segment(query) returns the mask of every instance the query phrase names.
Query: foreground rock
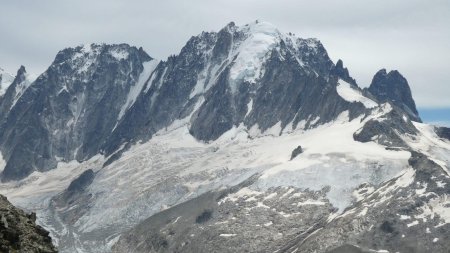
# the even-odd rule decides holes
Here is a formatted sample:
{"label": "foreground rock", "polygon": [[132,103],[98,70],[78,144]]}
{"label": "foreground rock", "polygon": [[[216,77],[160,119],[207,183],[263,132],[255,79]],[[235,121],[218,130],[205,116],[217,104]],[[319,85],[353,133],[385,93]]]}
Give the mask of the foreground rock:
{"label": "foreground rock", "polygon": [[35,224],[36,217],[34,213],[28,214],[12,205],[3,195],[0,195],[0,252],[15,252],[44,253],[57,252],[56,248],[53,245],[48,232],[38,225]]}

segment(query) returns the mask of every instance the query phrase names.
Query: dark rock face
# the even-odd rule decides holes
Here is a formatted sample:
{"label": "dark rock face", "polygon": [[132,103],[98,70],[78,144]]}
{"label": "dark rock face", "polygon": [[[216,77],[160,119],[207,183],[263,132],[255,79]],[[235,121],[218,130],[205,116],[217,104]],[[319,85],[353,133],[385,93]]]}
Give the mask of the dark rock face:
{"label": "dark rock face", "polygon": [[92,183],[95,175],[92,169],[87,169],[89,170],[84,171],[79,177],[72,181],[67,189],[67,191],[72,192],[78,192],[82,191]]}
{"label": "dark rock face", "polygon": [[34,213],[30,214],[26,214],[21,210],[14,207],[4,196],[0,195],[0,252],[19,252],[42,253],[48,253],[57,252],[56,248],[53,246],[51,238],[49,237],[49,233],[41,227],[35,224],[36,216]]}
{"label": "dark rock face", "polygon": [[[52,208],[59,209],[65,209],[65,216],[61,216],[61,220],[70,224],[82,215],[89,210],[89,206],[92,201],[92,195],[86,193],[87,189],[91,184],[95,178],[95,174],[92,169],[88,169],[82,173],[69,184],[68,188],[61,193],[52,198],[50,205]],[[71,208],[66,208],[70,206]]]}
{"label": "dark rock face", "polygon": [[354,86],[358,86],[355,79],[350,76],[348,69],[343,66],[343,61],[340,59],[339,59],[336,64],[334,68],[332,69],[332,73],[348,83]]}
{"label": "dark rock face", "polygon": [[441,138],[443,138],[449,140],[450,140],[450,128],[444,127],[437,127],[435,130],[436,134]]}
{"label": "dark rock face", "polygon": [[122,107],[126,103],[128,94],[132,86],[136,83],[143,68],[143,63],[152,59],[143,50],[123,44],[119,45],[92,45],[83,47],[69,48],[59,52],[51,66],[37,80],[24,90],[11,109],[12,97],[16,96],[16,87],[20,85],[23,69],[19,70],[18,76],[5,95],[2,101],[0,111],[3,116],[0,120],[0,145],[3,157],[8,162],[2,174],[2,180],[13,180],[25,177],[35,170],[48,170],[55,167],[58,159],[64,161],[76,160],[81,161],[98,153],[103,142],[113,129],[118,119],[118,115]]}
{"label": "dark rock face", "polygon": [[299,146],[292,151],[290,160],[292,160],[300,154],[303,153],[303,150],[301,146]]}
{"label": "dark rock face", "polygon": [[412,97],[411,91],[409,85],[407,81],[398,71],[394,70],[387,73],[384,68],[376,73],[368,90],[379,102],[383,103],[387,101],[391,102],[395,105],[403,109],[410,116],[412,120],[417,121],[421,121],[417,111],[415,103]]}

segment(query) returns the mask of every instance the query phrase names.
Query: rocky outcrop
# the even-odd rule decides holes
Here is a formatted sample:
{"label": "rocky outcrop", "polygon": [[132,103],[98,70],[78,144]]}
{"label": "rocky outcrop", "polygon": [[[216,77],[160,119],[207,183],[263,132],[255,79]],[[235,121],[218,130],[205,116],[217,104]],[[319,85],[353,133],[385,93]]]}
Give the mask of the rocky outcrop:
{"label": "rocky outcrop", "polygon": [[303,150],[301,146],[299,146],[292,151],[290,160],[292,160],[300,154],[303,153]]}
{"label": "rocky outcrop", "polygon": [[336,63],[336,64],[332,70],[332,74],[336,75],[337,76],[341,79],[354,86],[358,86],[355,79],[351,77],[347,68],[343,66],[343,62],[340,58]]}
{"label": "rocky outcrop", "polygon": [[0,195],[0,252],[18,252],[41,253],[52,253],[57,251],[53,244],[48,232],[38,225],[35,224],[36,216],[34,213],[28,214],[12,205],[3,195]]}
{"label": "rocky outcrop", "polygon": [[409,119],[400,108],[398,108],[389,104],[383,106],[391,111],[384,115],[383,119],[371,119],[360,129],[353,135],[354,140],[362,142],[369,142],[373,141],[390,148],[399,148],[399,147],[407,149],[409,148],[403,139],[403,136],[408,135],[412,136],[416,135],[418,131]]}
{"label": "rocky outcrop", "polygon": [[421,122],[415,103],[412,97],[411,91],[408,83],[406,79],[396,70],[391,71],[388,73],[384,68],[376,73],[368,90],[379,102],[383,103],[388,101],[401,108],[407,113],[412,120]]}
{"label": "rocky outcrop", "polygon": [[450,128],[446,127],[436,127],[435,130],[436,134],[441,138],[448,140],[450,140]]}

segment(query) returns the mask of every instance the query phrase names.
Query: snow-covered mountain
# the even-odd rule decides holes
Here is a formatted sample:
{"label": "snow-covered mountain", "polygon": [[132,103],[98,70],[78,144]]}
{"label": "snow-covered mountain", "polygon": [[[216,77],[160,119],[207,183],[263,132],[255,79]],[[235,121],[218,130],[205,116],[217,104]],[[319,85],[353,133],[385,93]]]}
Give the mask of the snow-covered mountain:
{"label": "snow-covered mountain", "polygon": [[335,65],[318,39],[302,39],[282,32],[269,23],[256,21],[243,27],[230,23],[218,32],[205,32],[191,38],[179,53],[163,61],[155,60],[141,49],[125,45],[87,45],[61,50],[47,71],[19,93],[4,94],[17,99],[0,100],[0,140],[2,179],[0,190],[15,204],[38,213],[38,222],[50,231],[61,252],[259,252],[336,252],[349,247],[355,250],[386,250],[390,252],[444,252],[449,246],[449,206],[450,130],[421,123],[406,79],[397,71],[379,70],[369,88],[361,90],[340,59]]}

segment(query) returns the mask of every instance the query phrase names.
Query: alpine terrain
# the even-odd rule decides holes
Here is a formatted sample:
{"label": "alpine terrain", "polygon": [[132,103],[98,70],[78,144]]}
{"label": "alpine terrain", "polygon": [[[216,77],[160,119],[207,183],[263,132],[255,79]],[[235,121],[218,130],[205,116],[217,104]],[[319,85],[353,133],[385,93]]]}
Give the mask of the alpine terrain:
{"label": "alpine terrain", "polygon": [[421,123],[408,82],[398,71],[382,69],[375,74],[369,88],[360,88],[342,60],[332,61],[320,40],[300,38],[291,33],[283,33],[270,23],[257,21],[243,26],[230,23],[217,32],[207,32],[191,37],[179,53],[159,61],[142,49],[125,44],[89,44],[61,50],[47,70],[33,81],[22,66],[14,77],[1,71],[0,102],[0,190],[14,205],[36,213],[38,224],[49,231],[59,252],[401,252],[448,252],[450,245],[450,129]]}

